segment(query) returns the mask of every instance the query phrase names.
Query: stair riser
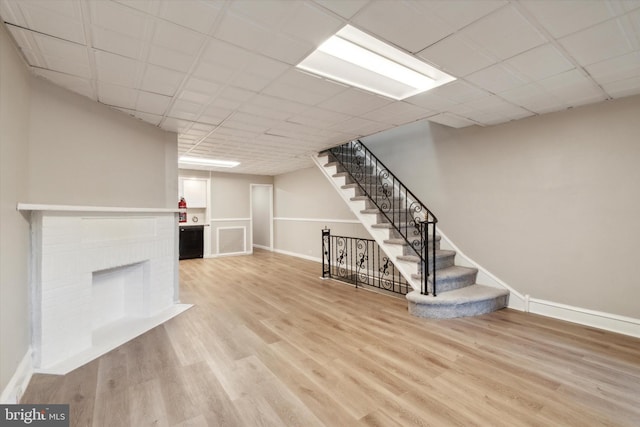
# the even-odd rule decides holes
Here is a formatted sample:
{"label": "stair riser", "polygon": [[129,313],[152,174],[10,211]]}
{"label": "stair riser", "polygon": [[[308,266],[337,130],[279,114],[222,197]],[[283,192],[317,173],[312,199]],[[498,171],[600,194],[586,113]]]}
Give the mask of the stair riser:
{"label": "stair riser", "polygon": [[[403,255],[416,255],[416,251],[411,247],[408,245],[404,245]],[[438,250],[440,249],[440,241],[436,241],[435,244],[435,249]],[[432,241],[428,241],[428,247],[430,251],[432,247]],[[423,249],[417,249],[420,251]]]}
{"label": "stair riser", "polygon": [[410,314],[418,317],[431,318],[451,318],[475,316],[492,312],[506,307],[508,303],[508,295],[490,299],[462,304],[442,305],[419,304],[409,301],[408,310]]}
{"label": "stair riser", "polygon": [[[477,271],[470,271],[459,275],[444,277],[439,277],[436,271],[436,274],[437,293],[441,293],[451,291],[473,285],[476,283]],[[429,292],[433,292],[432,281],[431,283],[432,278],[430,276],[428,283]],[[416,275],[413,279],[421,280],[421,275]]]}
{"label": "stair riser", "polygon": [[[436,270],[437,270],[453,266],[455,263],[455,254],[452,255],[436,256],[436,261],[435,266]],[[423,266],[424,268],[424,263],[419,263],[419,272],[422,271]]]}

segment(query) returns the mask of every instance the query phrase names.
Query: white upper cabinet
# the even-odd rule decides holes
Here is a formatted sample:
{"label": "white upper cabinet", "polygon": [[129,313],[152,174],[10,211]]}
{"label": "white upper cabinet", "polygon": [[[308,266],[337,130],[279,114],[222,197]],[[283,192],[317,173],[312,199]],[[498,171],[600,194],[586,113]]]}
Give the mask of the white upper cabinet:
{"label": "white upper cabinet", "polygon": [[184,197],[188,208],[207,208],[207,182],[205,179],[189,178],[180,178],[179,183],[179,192],[181,197]]}

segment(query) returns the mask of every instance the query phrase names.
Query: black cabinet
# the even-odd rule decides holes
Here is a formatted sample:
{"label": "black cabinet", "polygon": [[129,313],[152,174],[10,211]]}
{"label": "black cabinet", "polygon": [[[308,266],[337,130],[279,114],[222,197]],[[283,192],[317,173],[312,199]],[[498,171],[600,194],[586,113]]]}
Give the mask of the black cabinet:
{"label": "black cabinet", "polygon": [[204,231],[204,226],[179,226],[179,260],[186,259],[199,258],[203,258],[203,245],[204,241],[203,237]]}

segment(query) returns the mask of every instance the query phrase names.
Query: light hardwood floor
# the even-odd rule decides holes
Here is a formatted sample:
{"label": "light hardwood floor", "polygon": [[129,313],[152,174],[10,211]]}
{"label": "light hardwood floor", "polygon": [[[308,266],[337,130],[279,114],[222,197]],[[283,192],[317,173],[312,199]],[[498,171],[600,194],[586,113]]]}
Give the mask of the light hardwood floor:
{"label": "light hardwood floor", "polygon": [[72,426],[385,426],[640,426],[640,340],[509,309],[474,318],[447,320],[429,320],[409,316],[406,301],[319,279],[320,267],[317,263],[258,250],[253,256],[180,261],[182,301],[197,304],[194,308],[65,376],[34,375],[22,403],[70,403]]}

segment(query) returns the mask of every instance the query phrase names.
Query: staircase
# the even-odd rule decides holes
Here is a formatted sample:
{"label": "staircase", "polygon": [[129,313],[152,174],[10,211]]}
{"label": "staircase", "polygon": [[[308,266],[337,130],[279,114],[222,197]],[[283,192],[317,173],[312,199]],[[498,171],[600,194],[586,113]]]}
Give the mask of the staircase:
{"label": "staircase", "polygon": [[437,218],[359,141],[352,141],[341,146],[332,148],[313,157],[314,161],[336,189],[355,215],[394,264],[414,290],[406,294],[409,312],[414,316],[433,318],[448,318],[472,316],[488,313],[506,307],[509,295],[509,290],[475,283],[478,269],[455,265],[456,251],[440,249],[440,238],[436,230]]}

